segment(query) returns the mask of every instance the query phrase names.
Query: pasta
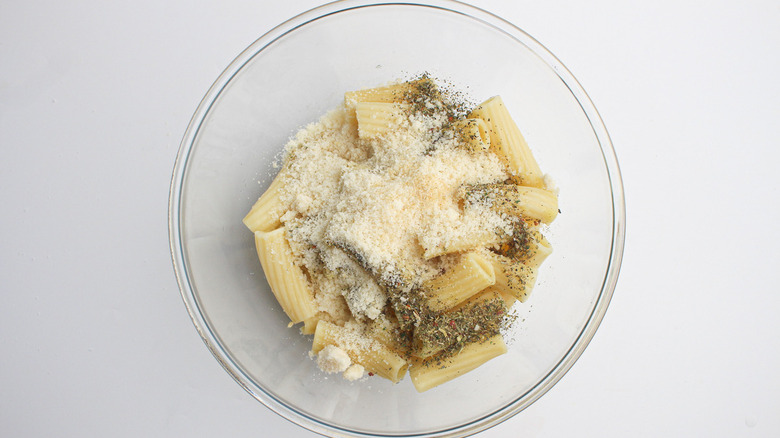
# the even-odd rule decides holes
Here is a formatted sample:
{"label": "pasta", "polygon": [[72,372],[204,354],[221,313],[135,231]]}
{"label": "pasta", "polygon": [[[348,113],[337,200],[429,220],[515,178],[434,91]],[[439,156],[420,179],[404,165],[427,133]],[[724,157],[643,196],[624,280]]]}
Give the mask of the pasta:
{"label": "pasta", "polygon": [[252,232],[261,231],[271,231],[277,228],[281,225],[280,219],[282,214],[282,206],[279,197],[279,189],[282,184],[282,175],[278,174],[264,194],[258,199],[244,218],[243,222]]}
{"label": "pasta", "polygon": [[[418,358],[427,358],[448,348],[455,344],[464,344],[487,340],[498,330],[498,326],[501,322],[501,316],[509,308],[507,299],[496,290],[492,288],[487,288],[471,297],[459,305],[420,322],[414,333],[414,355]],[[479,322],[475,322],[478,318]]]}
{"label": "pasta", "polygon": [[449,309],[464,301],[478,292],[496,283],[494,267],[486,256],[477,252],[470,252],[461,256],[459,262],[452,267],[449,271],[423,284],[423,288],[426,292],[429,307],[435,310],[444,310]]}
{"label": "pasta", "polygon": [[356,334],[352,329],[320,320],[316,327],[312,347],[312,353],[319,353],[326,345],[334,345],[344,350],[353,362],[360,363],[369,372],[392,381],[396,383],[402,379],[406,372],[408,366],[407,361],[388,347],[376,340],[370,338],[355,342]]}
{"label": "pasta", "polygon": [[369,101],[356,103],[356,116],[358,125],[359,137],[364,138],[375,137],[384,134],[393,128],[393,126],[398,124],[400,117],[402,117],[404,106],[396,103],[378,102]]}
{"label": "pasta", "polygon": [[552,192],[541,188],[521,186],[509,183],[495,183],[489,184],[462,187],[459,195],[469,202],[488,202],[491,207],[511,216],[524,216],[542,221],[544,223],[551,223],[557,215],[558,205],[557,196]]}
{"label": "pasta", "polygon": [[354,105],[359,102],[382,102],[386,103],[395,102],[402,102],[404,96],[411,88],[411,84],[407,82],[401,82],[385,86],[345,92],[345,102],[349,105]]}
{"label": "pasta", "polygon": [[543,236],[539,235],[537,241],[531,236],[528,243],[528,253],[523,256],[509,256],[496,252],[488,252],[488,258],[494,270],[496,280],[493,287],[503,294],[513,297],[522,302],[526,301],[536,281],[538,269],[546,257],[553,251],[549,243]]}
{"label": "pasta", "polygon": [[467,230],[465,233],[453,233],[451,237],[445,241],[428,242],[422,238],[420,243],[424,250],[424,258],[429,259],[448,254],[467,252],[473,250],[498,245],[503,242],[504,237],[489,228]]}
{"label": "pasta", "polygon": [[487,124],[482,118],[467,118],[454,123],[456,128],[467,145],[471,148],[475,150],[485,151],[489,150],[491,145],[489,129]]}
{"label": "pasta", "polygon": [[542,263],[553,249],[541,231],[559,215],[556,189],[549,186],[526,142],[498,95],[471,109],[457,92],[439,86],[427,74],[413,80],[345,93],[343,105],[300,131],[286,146],[282,171],[244,217],[243,223],[254,233],[258,256],[273,294],[293,325],[301,323],[300,333],[313,336],[311,354],[323,372],[341,372],[346,380],[358,379],[366,372],[398,383],[408,371],[415,387],[420,393],[460,376],[507,351],[502,334],[513,322],[512,306],[529,298]]}
{"label": "pasta", "polygon": [[521,132],[511,117],[499,95],[489,99],[480,105],[470,113],[468,117],[480,118],[488,124],[491,141],[491,150],[506,160],[513,176],[517,177],[523,185],[535,187],[543,187],[543,175]]}
{"label": "pasta", "polygon": [[489,360],[507,352],[507,348],[502,336],[497,335],[484,342],[467,344],[455,354],[438,356],[416,361],[410,369],[409,373],[414,386],[420,393],[460,376],[480,366]]}
{"label": "pasta", "polygon": [[255,231],[256,248],[260,261],[273,293],[292,323],[299,323],[315,315],[316,309],[312,292],[301,268],[293,262],[293,256],[288,243],[284,235],[285,229],[279,228],[271,232]]}

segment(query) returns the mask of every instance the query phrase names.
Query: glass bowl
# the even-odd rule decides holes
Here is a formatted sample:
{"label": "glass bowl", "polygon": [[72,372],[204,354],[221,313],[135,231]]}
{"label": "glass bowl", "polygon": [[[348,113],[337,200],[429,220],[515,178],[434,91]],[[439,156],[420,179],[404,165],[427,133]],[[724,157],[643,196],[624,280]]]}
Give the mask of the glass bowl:
{"label": "glass bowl", "polygon": [[[459,2],[438,0],[415,4],[345,0],[324,5],[286,21],[253,43],[228,66],[200,103],[183,138],[174,168],[169,207],[169,231],[174,267],[185,305],[204,343],[231,376],[255,398],[280,415],[314,432],[334,436],[464,436],[486,429],[520,412],[548,391],[575,362],[593,336],[607,308],[616,283],[623,249],[625,212],[619,168],[608,134],[593,104],[571,74],[548,50],[526,33],[494,15]],[[509,351],[467,375],[421,394],[416,392],[408,378],[396,385],[375,377],[352,383],[322,374],[308,355],[312,339],[292,328],[271,293],[255,253],[253,237],[240,220],[271,181],[283,145],[298,130],[341,102],[344,91],[374,86],[426,71],[463,89],[477,101],[499,93],[524,134],[543,171],[553,176],[560,189],[561,213],[547,233],[555,250],[540,269],[539,281],[528,302],[516,306],[520,322],[509,336]]]}

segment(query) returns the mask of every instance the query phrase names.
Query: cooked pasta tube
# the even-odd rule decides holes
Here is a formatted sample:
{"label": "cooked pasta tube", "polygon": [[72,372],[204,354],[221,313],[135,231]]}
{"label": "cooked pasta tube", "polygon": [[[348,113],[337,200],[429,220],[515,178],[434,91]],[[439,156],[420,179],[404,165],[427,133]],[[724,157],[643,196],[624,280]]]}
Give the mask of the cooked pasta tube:
{"label": "cooked pasta tube", "polygon": [[[494,286],[490,286],[474,295],[462,303],[456,306],[449,311],[450,313],[467,310],[473,311],[473,307],[493,301],[495,301],[501,296]],[[496,309],[500,311],[501,307],[497,305]]]}
{"label": "cooked pasta tube", "polygon": [[520,183],[527,186],[544,187],[543,175],[538,164],[519,129],[506,108],[500,96],[494,96],[481,104],[467,116],[484,119],[489,128],[491,142],[490,144],[491,150],[499,156],[505,159],[511,172],[520,179]]}
{"label": "cooked pasta tube", "polygon": [[352,361],[363,366],[366,371],[388,379],[395,383],[401,380],[405,375],[408,365],[406,360],[390,348],[375,339],[367,339],[352,329],[320,320],[316,327],[311,351],[316,354],[327,345],[333,345],[345,351]]}
{"label": "cooked pasta tube", "polygon": [[424,251],[424,258],[427,260],[447,254],[470,251],[480,248],[490,247],[502,243],[505,239],[501,234],[492,229],[484,228],[480,228],[463,234],[457,234],[453,236],[445,242],[437,241],[432,242],[422,236],[419,241]]}
{"label": "cooked pasta tube", "polygon": [[281,227],[273,231],[267,232],[259,231],[255,232],[255,238],[256,248],[260,262],[272,291],[283,310],[288,316],[292,323],[298,323],[314,316],[317,311],[314,296],[304,272],[294,261],[293,255],[285,234],[285,228]]}
{"label": "cooked pasta tube", "polygon": [[527,266],[520,262],[498,254],[493,254],[491,259],[496,275],[496,282],[493,287],[502,293],[513,296],[521,302],[525,302],[530,294],[536,279],[536,269]]}
{"label": "cooked pasta tube", "polygon": [[518,221],[513,224],[512,231],[508,238],[499,245],[491,247],[493,252],[507,257],[515,261],[521,262],[530,267],[538,267],[552,251],[551,245],[533,222]]}
{"label": "cooked pasta tube", "polygon": [[269,187],[258,199],[244,218],[243,222],[252,232],[261,231],[270,231],[278,228],[281,224],[280,219],[284,212],[283,208],[279,195],[279,190],[283,184],[283,174],[280,172],[274,179]]}
{"label": "cooked pasta tube", "polygon": [[489,253],[489,259],[494,269],[496,281],[494,287],[502,293],[513,296],[521,302],[525,302],[530,294],[536,282],[539,267],[546,258],[552,251],[551,245],[542,235],[537,233],[536,240],[532,239],[529,245],[529,252],[521,258],[511,258],[501,254]]}
{"label": "cooked pasta tube", "polygon": [[397,336],[397,331],[399,327],[398,321],[390,318],[383,314],[368,323],[366,329],[366,334],[379,342],[395,351],[399,351],[403,350],[403,346],[401,345]]}
{"label": "cooked pasta tube", "polygon": [[315,333],[316,327],[320,320],[317,316],[313,316],[303,321],[303,325],[301,329],[301,333],[305,335],[311,335]]}
{"label": "cooked pasta tube", "polygon": [[491,359],[507,352],[507,347],[501,335],[496,335],[483,342],[467,344],[458,352],[453,354],[447,352],[422,360],[415,361],[409,369],[410,378],[418,392],[423,392],[460,376],[478,367]]}
{"label": "cooked pasta tube", "polygon": [[396,129],[396,127],[404,119],[407,106],[406,104],[382,102],[358,102],[356,105],[356,115],[358,126],[359,138],[371,138],[376,137]]}
{"label": "cooked pasta tube", "polygon": [[313,335],[320,320],[329,320],[328,315],[324,312],[319,312],[313,316],[308,318],[303,321],[303,325],[301,328],[301,333],[305,335]]}
{"label": "cooked pasta tube", "polygon": [[466,118],[468,119],[459,120],[453,123],[454,127],[461,137],[471,150],[478,151],[487,151],[490,147],[490,136],[489,129],[485,121],[479,118]]}
{"label": "cooked pasta tube", "polygon": [[548,240],[540,233],[533,233],[533,247],[528,257],[524,261],[525,264],[532,267],[538,268],[552,252],[552,246]]}
{"label": "cooked pasta tube", "polygon": [[411,88],[410,82],[399,82],[401,83],[392,84],[385,86],[345,92],[345,104],[348,106],[353,106],[359,102],[383,102],[387,103],[398,102],[402,102],[405,96]]}
{"label": "cooked pasta tube", "polygon": [[504,292],[498,288],[494,285],[485,290],[484,293],[494,293],[498,295],[504,302],[504,307],[508,313],[510,310],[517,301],[519,301],[517,297],[513,294]]}
{"label": "cooked pasta tube", "polygon": [[507,309],[504,299],[497,290],[490,287],[467,300],[449,311],[443,312],[424,318],[414,330],[414,355],[422,359],[433,355],[445,349],[458,350],[464,345],[468,343],[480,342],[499,334]]}
{"label": "cooked pasta tube", "polygon": [[495,283],[495,274],[493,265],[488,257],[484,253],[475,251],[463,254],[455,265],[445,273],[423,284],[423,289],[428,297],[427,304],[434,311],[449,309],[459,304],[476,293]]}
{"label": "cooked pasta tube", "polygon": [[458,195],[468,203],[483,203],[488,205],[494,210],[512,216],[523,216],[541,221],[550,224],[558,215],[558,199],[555,193],[541,188],[522,186],[509,183],[492,183],[490,184],[468,185],[459,188]]}

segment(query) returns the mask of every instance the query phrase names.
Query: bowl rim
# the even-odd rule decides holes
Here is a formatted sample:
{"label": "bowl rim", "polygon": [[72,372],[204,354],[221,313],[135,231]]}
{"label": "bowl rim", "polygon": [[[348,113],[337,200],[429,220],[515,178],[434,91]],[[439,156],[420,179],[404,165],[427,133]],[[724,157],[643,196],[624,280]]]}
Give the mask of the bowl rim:
{"label": "bowl rim", "polygon": [[[181,297],[199,335],[212,354],[232,378],[251,395],[272,411],[291,422],[321,435],[350,437],[372,437],[385,436],[408,437],[451,437],[472,435],[501,423],[527,408],[553,387],[570,369],[591,341],[605,314],[617,284],[625,243],[625,198],[621,174],[614,148],[602,119],[588,95],[569,70],[543,45],[520,28],[494,14],[474,6],[454,0],[438,0],[398,2],[371,0],[338,0],[314,8],[299,14],[274,27],[252,43],[231,62],[214,82],[200,102],[187,127],[176,156],[170,187],[168,207],[169,242],[173,266]],[[496,411],[466,423],[431,432],[392,434],[388,435],[348,429],[313,418],[260,388],[229,355],[210,326],[194,292],[185,258],[181,232],[181,197],[191,151],[202,124],[213,105],[227,85],[252,58],[284,36],[318,19],[356,9],[382,6],[412,6],[427,7],[466,16],[493,27],[526,46],[555,72],[575,98],[589,121],[601,149],[612,195],[612,243],[607,267],[601,289],[592,311],[579,335],[558,363],[531,389]]]}

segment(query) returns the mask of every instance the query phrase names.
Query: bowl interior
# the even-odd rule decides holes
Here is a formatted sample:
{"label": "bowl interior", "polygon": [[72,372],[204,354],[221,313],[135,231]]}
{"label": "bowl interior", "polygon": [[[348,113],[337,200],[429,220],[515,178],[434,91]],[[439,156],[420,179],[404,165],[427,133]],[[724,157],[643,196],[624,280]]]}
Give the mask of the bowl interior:
{"label": "bowl interior", "polygon": [[[623,247],[618,238],[615,199],[622,199],[617,173],[610,163],[611,149],[595,110],[565,69],[533,39],[487,14],[460,6],[375,5],[317,10],[298,17],[257,42],[240,55],[205,98],[183,141],[172,190],[172,240],[183,296],[197,327],[217,358],[248,391],[275,411],[313,430],[330,433],[432,435],[479,428],[513,414],[543,394],[573,362],[590,339],[610,298],[616,274],[615,251]],[[547,233],[555,250],[540,270],[538,283],[529,301],[516,307],[520,320],[510,337],[509,352],[461,378],[420,395],[407,379],[396,386],[377,377],[354,383],[323,375],[308,356],[312,339],[291,328],[268,287],[255,253],[252,235],[240,221],[271,180],[283,146],[293,133],[340,103],[344,91],[373,86],[425,71],[464,90],[477,102],[499,93],[526,137],[543,171],[552,175],[560,189],[561,213]]]}

